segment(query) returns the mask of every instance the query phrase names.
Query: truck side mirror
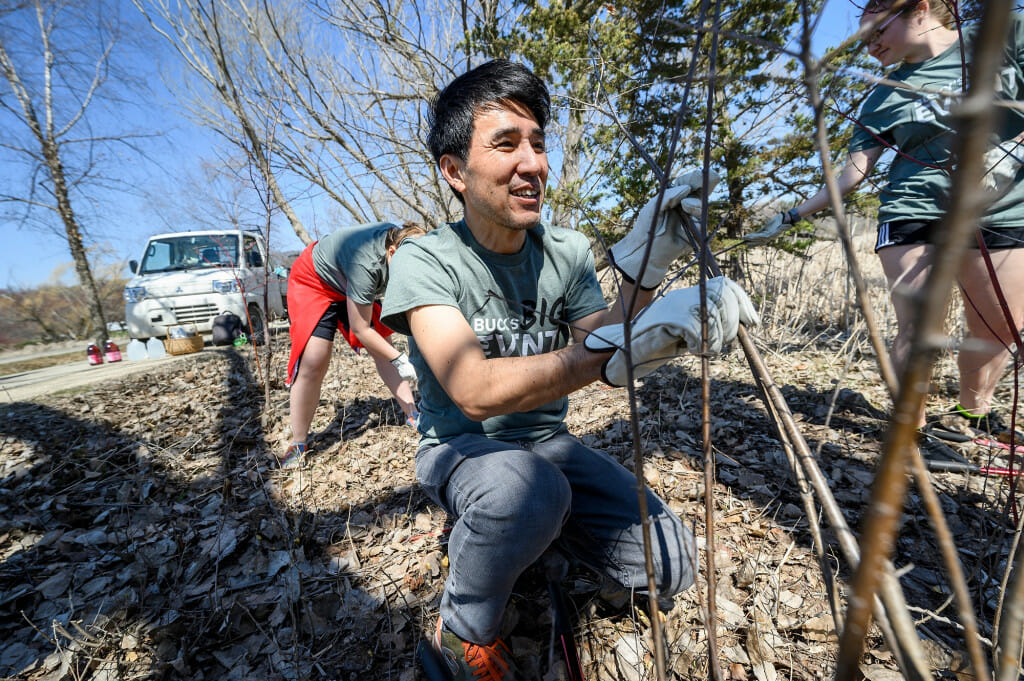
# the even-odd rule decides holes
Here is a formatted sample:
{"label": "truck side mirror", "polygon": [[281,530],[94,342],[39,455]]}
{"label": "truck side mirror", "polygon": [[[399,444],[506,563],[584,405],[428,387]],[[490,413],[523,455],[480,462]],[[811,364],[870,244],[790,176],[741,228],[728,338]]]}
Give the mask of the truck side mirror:
{"label": "truck side mirror", "polygon": [[138,261],[134,260],[130,260],[128,264],[130,270],[133,274],[137,274],[138,270],[138,265],[139,265]]}
{"label": "truck side mirror", "polygon": [[257,251],[251,251],[248,256],[249,266],[254,268],[263,266],[263,262],[261,254]]}

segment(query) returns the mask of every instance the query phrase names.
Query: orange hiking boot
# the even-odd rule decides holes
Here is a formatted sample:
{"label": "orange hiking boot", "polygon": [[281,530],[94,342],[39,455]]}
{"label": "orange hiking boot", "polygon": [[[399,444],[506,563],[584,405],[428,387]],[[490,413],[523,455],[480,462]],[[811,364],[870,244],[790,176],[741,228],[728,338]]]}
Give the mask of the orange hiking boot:
{"label": "orange hiking boot", "polygon": [[464,641],[455,634],[444,629],[439,617],[434,638],[434,647],[452,676],[452,681],[520,681],[522,678],[515,665],[509,648],[500,638],[488,645],[479,645]]}

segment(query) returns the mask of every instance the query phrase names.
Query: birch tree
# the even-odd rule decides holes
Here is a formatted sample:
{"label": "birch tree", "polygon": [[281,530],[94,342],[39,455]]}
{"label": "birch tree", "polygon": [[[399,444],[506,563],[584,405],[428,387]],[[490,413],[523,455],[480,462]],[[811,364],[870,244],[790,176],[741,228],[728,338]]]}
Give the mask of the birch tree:
{"label": "birch tree", "polygon": [[119,138],[96,132],[88,117],[89,111],[111,85],[111,55],[120,37],[116,9],[103,2],[79,3],[72,0],[36,0],[8,8],[0,25],[0,149],[13,163],[25,168],[25,175],[9,176],[0,185],[0,204],[5,204],[7,218],[24,222],[35,219],[45,225],[59,224],[73,260],[78,281],[85,290],[92,330],[99,345],[106,339],[106,323],[100,291],[91,270],[83,230],[76,207],[90,183],[98,180],[96,155],[99,148]]}

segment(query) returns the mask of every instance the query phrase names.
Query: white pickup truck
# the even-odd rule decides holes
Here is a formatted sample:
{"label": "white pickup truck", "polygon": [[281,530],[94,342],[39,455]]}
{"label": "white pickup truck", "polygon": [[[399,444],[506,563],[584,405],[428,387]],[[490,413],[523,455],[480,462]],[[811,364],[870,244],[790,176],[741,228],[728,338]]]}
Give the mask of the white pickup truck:
{"label": "white pickup truck", "polygon": [[195,329],[199,333],[210,333],[216,316],[231,312],[239,317],[247,334],[251,322],[253,342],[261,343],[265,338],[267,320],[287,315],[287,272],[271,260],[265,241],[259,233],[233,230],[211,230],[160,234],[150,237],[141,261],[130,260],[129,266],[134,276],[124,288],[125,317],[131,337],[142,340],[167,336],[169,327],[182,326]]}

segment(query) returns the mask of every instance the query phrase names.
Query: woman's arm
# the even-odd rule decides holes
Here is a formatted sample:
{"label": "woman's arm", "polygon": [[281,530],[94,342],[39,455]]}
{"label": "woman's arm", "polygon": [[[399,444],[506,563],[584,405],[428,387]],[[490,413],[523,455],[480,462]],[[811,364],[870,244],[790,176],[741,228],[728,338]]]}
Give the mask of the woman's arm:
{"label": "woman's arm", "polygon": [[356,303],[352,298],[347,298],[347,308],[350,328],[369,353],[374,357],[390,361],[399,356],[399,351],[392,346],[390,342],[378,333],[372,326],[373,305]]}
{"label": "woman's arm", "polygon": [[[762,245],[777,237],[802,218],[808,217],[830,205],[830,199],[827,187],[822,187],[817,193],[807,200],[785,212],[776,215],[757,231],[743,236],[746,241],[755,245]],[[868,175],[883,152],[884,147],[875,147],[850,153],[846,164],[837,177],[838,188],[842,198],[847,195]]]}
{"label": "woman's arm", "polygon": [[[846,163],[836,178],[841,196],[845,197],[855,189],[871,171],[884,151],[884,147],[879,146],[850,153]],[[792,209],[795,213],[794,218],[798,219],[808,217],[830,206],[830,199],[827,187],[823,186],[816,194]]]}

